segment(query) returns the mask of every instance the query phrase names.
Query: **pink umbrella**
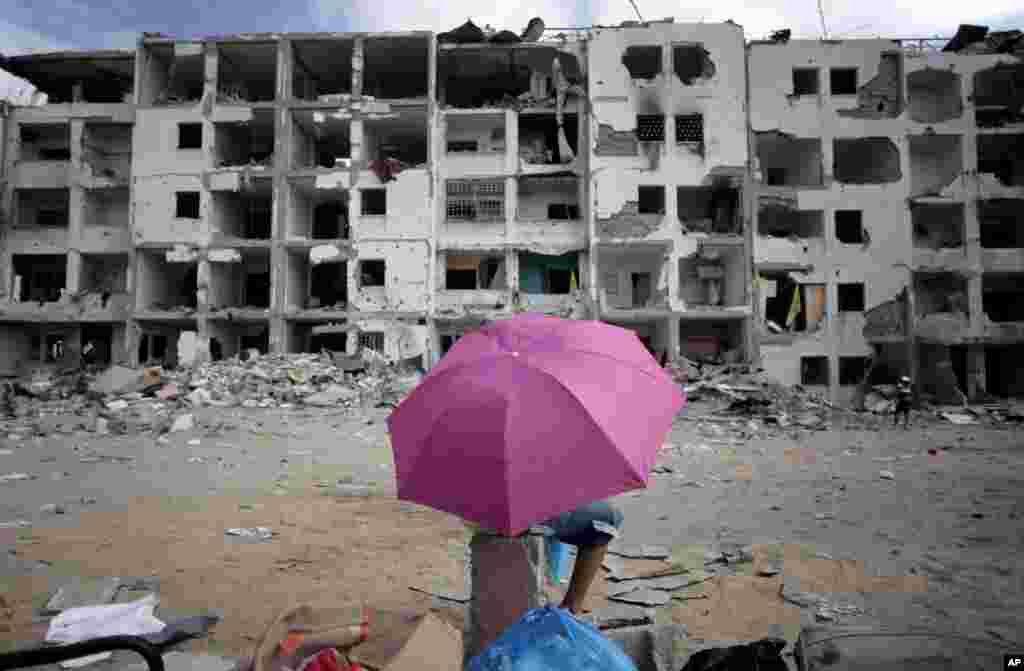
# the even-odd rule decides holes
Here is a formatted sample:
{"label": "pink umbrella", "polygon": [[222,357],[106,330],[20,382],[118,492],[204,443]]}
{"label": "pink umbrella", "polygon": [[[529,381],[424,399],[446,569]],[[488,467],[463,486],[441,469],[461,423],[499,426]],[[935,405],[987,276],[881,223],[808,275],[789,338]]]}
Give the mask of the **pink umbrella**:
{"label": "pink umbrella", "polygon": [[399,498],[443,510],[510,536],[520,533],[532,525],[586,503],[646,486],[652,465],[675,416],[685,403],[681,390],[658,365],[634,332],[595,321],[567,320],[535,314],[526,314],[490,324],[461,338],[389,417],[388,424],[395,459]]}

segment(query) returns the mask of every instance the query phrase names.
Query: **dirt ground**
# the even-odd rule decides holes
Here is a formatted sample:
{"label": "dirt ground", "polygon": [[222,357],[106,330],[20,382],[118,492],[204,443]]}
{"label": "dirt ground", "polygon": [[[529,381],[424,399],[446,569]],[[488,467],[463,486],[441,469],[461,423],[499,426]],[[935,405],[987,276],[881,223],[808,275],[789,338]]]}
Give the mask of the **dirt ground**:
{"label": "dirt ground", "polygon": [[[33,526],[17,530],[13,551],[19,567],[0,575],[0,641],[39,640],[46,626],[33,620],[35,611],[67,576],[158,576],[162,608],[187,615],[214,610],[224,616],[212,637],[193,648],[231,655],[246,654],[272,617],[294,602],[368,602],[378,607],[431,608],[461,627],[462,607],[412,590],[410,586],[461,585],[467,532],[458,519],[393,499],[393,468],[384,436],[384,409],[351,414],[220,410],[197,417],[197,429],[158,443],[151,437],[58,436],[5,442],[0,472],[27,471],[38,479],[0,485],[0,522],[25,518]],[[1024,444],[1017,426],[956,426],[916,416],[912,430],[892,429],[884,419],[860,415],[836,416],[827,431],[756,429],[743,417],[727,423],[703,416],[707,409],[695,406],[672,430],[649,489],[615,498],[627,517],[623,541],[670,546],[674,558],[726,546],[774,544],[840,559],[857,560],[865,575],[894,577],[869,605],[868,620],[983,636],[1009,645],[1024,629],[1024,575],[1021,571]],[[759,593],[771,598],[780,589],[781,577],[752,583],[711,581],[701,588],[707,598],[677,601],[657,611],[656,620],[686,622],[692,633],[714,638]],[[226,528],[264,526],[277,532],[270,542],[241,541],[224,535]],[[333,484],[340,481],[377,487],[381,495],[369,499],[340,497]],[[779,623],[790,637],[802,621],[793,610],[779,611]],[[38,511],[43,504],[63,501],[68,513],[55,516]],[[603,579],[594,589],[590,607],[601,608],[606,593]]]}

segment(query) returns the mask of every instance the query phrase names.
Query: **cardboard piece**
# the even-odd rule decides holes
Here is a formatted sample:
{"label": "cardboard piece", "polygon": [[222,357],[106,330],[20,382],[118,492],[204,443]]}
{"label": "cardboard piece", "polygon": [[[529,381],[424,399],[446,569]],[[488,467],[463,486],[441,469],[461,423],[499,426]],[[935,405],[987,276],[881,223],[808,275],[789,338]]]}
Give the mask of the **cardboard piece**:
{"label": "cardboard piece", "polygon": [[375,611],[370,627],[371,633],[367,641],[355,647],[349,655],[351,660],[373,671],[448,671],[461,668],[463,661],[463,645],[461,632],[431,613],[419,614],[395,612]]}
{"label": "cardboard piece", "polygon": [[718,576],[704,583],[704,592],[708,598],[683,601],[676,601],[673,610],[673,621],[679,624],[685,624],[691,637],[711,640],[730,639],[749,641],[786,634],[786,638],[795,639],[801,625],[801,611],[798,607],[785,603],[779,595],[782,583],[780,578],[761,578],[745,576]]}

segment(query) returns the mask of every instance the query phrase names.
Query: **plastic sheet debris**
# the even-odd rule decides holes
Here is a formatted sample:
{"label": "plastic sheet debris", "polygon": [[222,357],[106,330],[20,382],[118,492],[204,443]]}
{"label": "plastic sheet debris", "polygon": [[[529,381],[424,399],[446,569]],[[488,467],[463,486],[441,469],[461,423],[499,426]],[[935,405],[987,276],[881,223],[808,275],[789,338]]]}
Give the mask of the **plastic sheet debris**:
{"label": "plastic sheet debris", "polygon": [[264,527],[254,527],[252,528],[230,528],[225,531],[226,535],[230,536],[262,541],[269,540],[274,536],[274,532],[268,528]]}
{"label": "plastic sheet debris", "polygon": [[37,476],[25,473],[16,472],[14,473],[0,475],[0,483],[16,482],[36,479]]}
{"label": "plastic sheet debris", "polygon": [[45,640],[49,642],[66,644],[94,638],[121,635],[142,635],[156,633],[166,626],[152,614],[159,600],[154,593],[137,600],[128,603],[78,607],[65,610],[51,620]]}

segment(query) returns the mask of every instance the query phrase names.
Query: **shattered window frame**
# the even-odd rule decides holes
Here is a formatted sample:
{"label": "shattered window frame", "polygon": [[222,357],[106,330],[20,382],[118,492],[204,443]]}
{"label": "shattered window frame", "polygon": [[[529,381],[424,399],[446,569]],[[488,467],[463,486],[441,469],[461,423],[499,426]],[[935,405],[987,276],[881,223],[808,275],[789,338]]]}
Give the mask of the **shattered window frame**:
{"label": "shattered window frame", "polygon": [[[830,69],[830,95],[835,96],[856,96],[859,83],[859,69],[855,67],[834,67]],[[843,79],[849,76],[852,72],[852,90],[845,90],[842,84],[850,84],[851,80]],[[836,90],[838,88],[844,90]]]}
{"label": "shattered window frame", "polygon": [[496,222],[505,220],[505,179],[453,179],[446,182],[445,220],[455,222],[471,221],[482,222]]}
{"label": "shattered window frame", "polygon": [[[633,80],[650,80],[654,79],[663,72],[663,52],[662,45],[630,45],[624,49],[621,62]],[[649,59],[656,64],[656,69],[642,67],[637,61],[644,61]],[[636,72],[631,67],[627,61],[634,63]],[[644,62],[643,65],[650,65],[650,63]]]}
{"label": "shattered window frame", "polygon": [[820,72],[820,68],[816,67],[798,67],[792,69],[792,73],[793,95],[798,97],[807,96],[819,96],[821,91]]}
{"label": "shattered window frame", "polygon": [[359,347],[375,351],[383,354],[384,348],[384,333],[380,331],[368,331],[358,333],[358,343]]}
{"label": "shattered window frame", "polygon": [[201,218],[201,199],[199,191],[186,190],[188,191],[175,191],[175,218],[182,219],[197,220]]}

